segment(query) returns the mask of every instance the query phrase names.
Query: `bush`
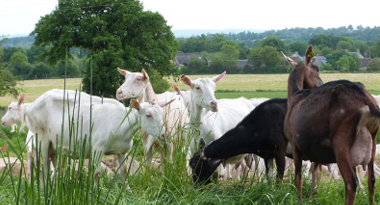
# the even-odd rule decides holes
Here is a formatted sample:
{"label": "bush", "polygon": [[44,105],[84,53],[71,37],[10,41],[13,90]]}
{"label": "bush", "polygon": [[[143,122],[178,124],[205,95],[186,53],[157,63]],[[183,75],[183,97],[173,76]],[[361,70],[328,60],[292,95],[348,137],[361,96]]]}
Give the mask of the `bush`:
{"label": "bush", "polygon": [[158,71],[151,69],[148,71],[149,77],[149,79],[156,94],[162,93],[166,91],[170,88],[170,85],[168,81],[164,79],[163,78],[159,73]]}
{"label": "bush", "polygon": [[379,58],[375,58],[373,59],[368,63],[367,70],[370,71],[375,72],[379,72],[380,70],[380,60]]}

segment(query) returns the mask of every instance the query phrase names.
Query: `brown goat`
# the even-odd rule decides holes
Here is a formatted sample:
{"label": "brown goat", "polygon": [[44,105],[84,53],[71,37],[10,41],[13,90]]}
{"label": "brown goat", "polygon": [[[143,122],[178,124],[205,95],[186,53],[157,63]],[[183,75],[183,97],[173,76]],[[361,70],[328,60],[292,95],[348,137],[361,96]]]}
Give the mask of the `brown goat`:
{"label": "brown goat", "polygon": [[305,62],[297,64],[284,55],[293,68],[289,76],[288,83],[288,110],[285,118],[284,129],[285,134],[291,144],[293,157],[295,165],[295,185],[299,193],[299,200],[302,201],[302,160],[309,160],[316,163],[322,164],[337,163],[345,183],[346,197],[345,204],[354,204],[356,189],[356,177],[354,170],[356,166],[361,165],[366,168],[368,164],[368,178],[369,200],[371,205],[373,202],[373,197],[375,180],[374,173],[374,160],[376,149],[376,136],[379,126],[380,111],[376,101],[365,89],[361,83],[355,83],[345,80],[335,81],[323,84],[319,76],[319,68],[311,63],[313,57],[312,46],[307,49],[305,56]]}

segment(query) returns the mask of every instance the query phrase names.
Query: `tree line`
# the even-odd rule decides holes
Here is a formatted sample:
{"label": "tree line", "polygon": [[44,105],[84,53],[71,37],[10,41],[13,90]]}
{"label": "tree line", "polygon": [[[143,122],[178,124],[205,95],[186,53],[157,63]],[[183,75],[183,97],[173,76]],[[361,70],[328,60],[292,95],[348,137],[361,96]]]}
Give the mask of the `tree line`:
{"label": "tree line", "polygon": [[[351,26],[334,29],[310,28],[301,28],[285,29],[277,31],[267,31],[263,33],[243,32],[236,34],[222,34],[204,35],[183,39],[176,39],[165,19],[158,12],[144,11],[141,1],[135,0],[120,0],[116,2],[112,0],[60,0],[56,9],[49,14],[41,17],[30,37],[26,38],[16,38],[9,41],[0,42],[2,46],[0,60],[1,70],[8,79],[33,79],[62,77],[66,73],[66,77],[83,77],[83,91],[90,92],[91,81],[93,86],[93,94],[108,97],[112,97],[123,79],[117,72],[115,68],[120,67],[132,71],[141,71],[142,67],[148,71],[151,81],[156,92],[162,92],[169,88],[169,84],[162,77],[172,75],[177,77],[180,72],[188,74],[199,73],[219,73],[226,70],[230,73],[277,73],[288,72],[290,68],[283,62],[280,51],[290,54],[297,52],[302,56],[309,44],[315,45],[314,50],[316,54],[326,56],[328,62],[321,70],[332,72],[358,72],[359,61],[357,57],[347,52],[359,49],[363,56],[373,58],[368,67],[369,71],[377,71],[380,52],[379,27],[372,28],[359,26],[355,29]],[[175,53],[183,53],[196,52],[202,52],[202,58],[192,57],[185,67],[179,69],[174,66]],[[241,59],[247,59],[247,64],[243,67],[237,66]],[[1,84],[1,90],[6,87],[11,88],[13,82],[9,81],[7,85]],[[30,46],[31,41],[35,42]]]}
{"label": "tree line", "polygon": [[[289,43],[275,36],[270,36],[263,39],[255,40],[250,48],[245,42],[229,40],[226,35],[219,34],[207,35],[203,35],[179,40],[179,51],[185,53],[202,52],[202,59],[192,57],[189,62],[181,70],[182,73],[194,74],[211,73],[217,73],[226,69],[230,73],[279,73],[288,72],[290,68],[284,61],[281,56],[280,51],[290,55],[297,52],[302,57],[306,49],[309,45],[313,45],[316,56],[325,56],[328,63],[320,65],[322,71],[329,72],[358,72],[361,65],[361,59],[359,59],[359,54],[366,58],[371,58],[366,71],[371,72],[379,72],[380,68],[378,63],[380,55],[380,40],[374,41],[368,41],[354,40],[351,38],[343,36],[323,35],[317,35],[313,36],[307,41],[296,41]],[[238,66],[238,59],[247,59],[248,63],[243,68]]]}

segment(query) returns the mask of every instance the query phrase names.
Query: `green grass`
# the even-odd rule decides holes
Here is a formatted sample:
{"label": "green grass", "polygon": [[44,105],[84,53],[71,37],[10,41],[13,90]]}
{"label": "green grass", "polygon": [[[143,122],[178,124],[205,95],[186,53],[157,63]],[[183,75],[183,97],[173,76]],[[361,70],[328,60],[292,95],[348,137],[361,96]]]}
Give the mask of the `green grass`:
{"label": "green grass", "polygon": [[[146,169],[142,142],[138,133],[134,139],[134,146],[129,154],[142,163],[141,168],[136,174],[129,173],[128,180],[131,191],[125,189],[126,183],[121,182],[118,174],[109,175],[102,173],[99,186],[94,186],[93,178],[94,166],[83,167],[84,158],[80,157],[77,161],[80,165],[76,168],[65,165],[60,173],[57,169],[55,176],[45,177],[45,184],[37,177],[39,169],[34,169],[34,178],[28,180],[24,174],[11,176],[7,171],[0,173],[0,204],[135,204],[268,204],[300,204],[297,200],[297,192],[293,183],[294,174],[290,172],[282,184],[278,185],[271,181],[267,182],[256,179],[250,179],[230,181],[224,181],[203,187],[195,187],[187,173],[185,155],[180,152],[175,152],[173,163],[163,162],[162,169],[154,170]],[[235,98],[243,96],[247,98],[258,98],[262,97],[273,98],[286,98],[286,85],[287,75],[227,75],[225,79],[217,84],[216,98]],[[344,185],[343,180],[331,181],[325,178],[318,186],[317,193],[313,199],[309,199],[311,182],[310,178],[306,178],[303,184],[303,194],[304,204],[344,204]],[[27,131],[18,131],[11,133],[9,128],[0,127],[0,146],[7,144],[11,145],[1,154],[0,160],[17,156],[26,161],[26,153],[24,146]],[[24,81],[22,87],[26,93],[26,101],[31,102],[41,94],[53,88],[63,88],[63,79],[53,80]],[[380,94],[380,74],[322,74],[323,79],[331,80],[345,78],[355,81],[362,81],[372,94]],[[5,113],[4,106],[8,105],[13,99],[8,96],[0,98],[0,117]],[[357,194],[356,204],[368,204],[368,192],[365,188],[365,194]],[[68,89],[75,89],[80,83],[80,79],[68,79]],[[58,158],[63,162],[69,162],[68,156],[58,151]],[[375,191],[375,204],[380,204],[380,188]],[[188,88],[180,82],[176,82],[183,90]],[[188,144],[178,144],[179,148]],[[194,79],[201,76],[189,76]],[[41,163],[38,156],[36,162]],[[365,187],[366,181],[362,180]]]}

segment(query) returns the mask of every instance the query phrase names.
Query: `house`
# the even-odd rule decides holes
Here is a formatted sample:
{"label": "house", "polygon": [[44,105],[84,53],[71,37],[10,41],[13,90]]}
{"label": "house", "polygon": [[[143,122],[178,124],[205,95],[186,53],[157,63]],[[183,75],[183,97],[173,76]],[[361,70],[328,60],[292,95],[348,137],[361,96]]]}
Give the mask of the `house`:
{"label": "house", "polygon": [[237,64],[236,62],[236,67],[239,68],[245,68],[249,66],[248,63],[248,59],[244,59],[240,60],[236,60]]}
{"label": "house", "polygon": [[175,65],[176,65],[180,68],[184,67],[186,65],[190,62],[190,57],[195,56],[199,58],[199,59],[203,59],[202,57],[202,53],[198,52],[194,53],[180,53],[175,55]]}
{"label": "house", "polygon": [[[317,66],[326,65],[327,62],[326,57],[322,56],[315,56],[312,60],[312,64],[313,64]],[[297,53],[299,52],[295,52],[295,53],[290,56],[289,56],[293,61],[298,62],[304,62],[304,57],[301,56]]]}
{"label": "house", "polygon": [[368,63],[373,59],[369,58],[361,58],[360,61],[361,59],[361,64],[359,70],[363,71],[367,70]]}
{"label": "house", "polygon": [[361,54],[359,49],[358,48],[356,52],[348,52],[346,49],[346,53],[347,52],[351,55],[356,55],[359,59],[363,59],[364,58],[362,54]]}
{"label": "house", "polygon": [[322,56],[315,56],[312,60],[312,64],[316,65],[317,66],[326,65],[327,62],[326,57]]}
{"label": "house", "polygon": [[304,57],[300,56],[297,51],[289,57],[291,58],[291,59],[296,62],[303,62],[304,61]]}

